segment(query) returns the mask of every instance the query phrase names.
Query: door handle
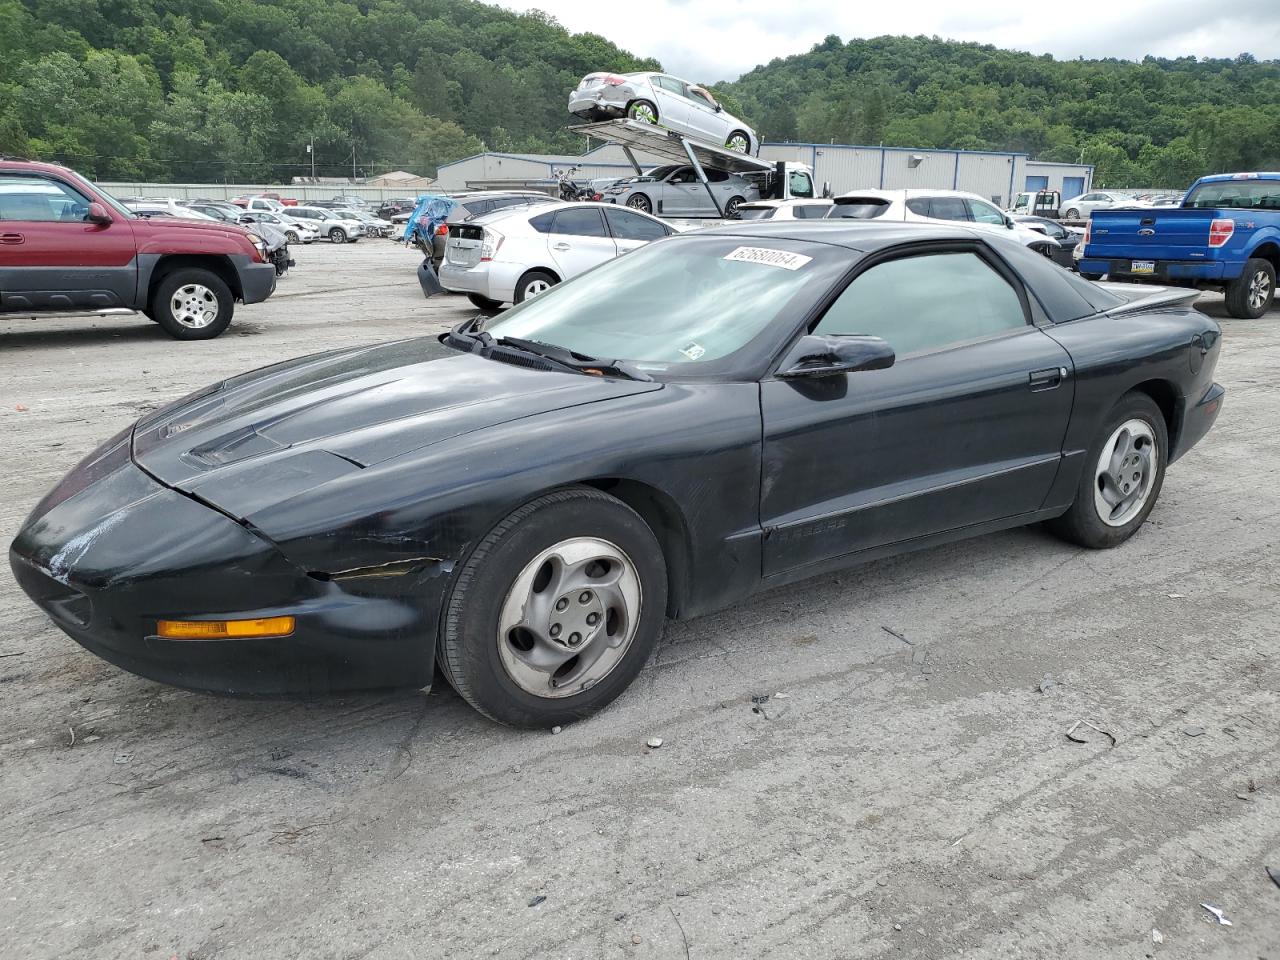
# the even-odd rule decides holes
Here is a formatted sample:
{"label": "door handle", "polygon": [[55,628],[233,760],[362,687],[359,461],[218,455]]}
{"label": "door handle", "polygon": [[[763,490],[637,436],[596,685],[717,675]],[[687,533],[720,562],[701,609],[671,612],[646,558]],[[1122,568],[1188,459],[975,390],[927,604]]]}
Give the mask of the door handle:
{"label": "door handle", "polygon": [[25,237],[23,234],[13,233],[7,233],[3,234],[0,234],[0,243],[13,245],[16,244],[21,244],[25,242]]}
{"label": "door handle", "polygon": [[1054,389],[1061,385],[1068,373],[1066,367],[1056,367],[1029,372],[1029,386],[1032,391],[1040,391]]}
{"label": "door handle", "polygon": [[559,242],[553,245],[553,249],[560,251],[567,251],[571,249],[571,245],[565,242]]}

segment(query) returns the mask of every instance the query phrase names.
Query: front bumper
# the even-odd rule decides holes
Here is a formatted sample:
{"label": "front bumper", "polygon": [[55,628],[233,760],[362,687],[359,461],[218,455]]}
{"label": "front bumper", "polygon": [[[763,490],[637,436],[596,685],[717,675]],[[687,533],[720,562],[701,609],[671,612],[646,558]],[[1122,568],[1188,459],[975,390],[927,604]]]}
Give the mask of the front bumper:
{"label": "front bumper", "polygon": [[1153,273],[1135,273],[1132,269],[1133,260],[1142,258],[1106,258],[1087,255],[1077,263],[1081,273],[1092,274],[1106,274],[1116,280],[1127,280],[1147,281],[1168,284],[1207,282],[1222,282],[1228,275],[1227,265],[1221,261],[1189,261],[1155,260]]}
{"label": "front bumper", "polygon": [[[290,695],[430,684],[437,626],[448,579],[439,569],[387,579],[349,579],[306,572],[288,560],[273,544],[228,517],[158,483],[127,459],[62,503],[40,508],[24,525],[10,548],[10,565],[20,586],[57,626],[91,652],[135,674],[175,686],[236,695]],[[169,640],[156,636],[157,620],[249,619],[293,615],[296,631],[288,637],[206,641]]]}
{"label": "front bumper", "polygon": [[273,263],[253,263],[246,258],[241,262],[236,264],[242,295],[242,301],[247,304],[262,302],[269,298],[276,288],[276,272]]}

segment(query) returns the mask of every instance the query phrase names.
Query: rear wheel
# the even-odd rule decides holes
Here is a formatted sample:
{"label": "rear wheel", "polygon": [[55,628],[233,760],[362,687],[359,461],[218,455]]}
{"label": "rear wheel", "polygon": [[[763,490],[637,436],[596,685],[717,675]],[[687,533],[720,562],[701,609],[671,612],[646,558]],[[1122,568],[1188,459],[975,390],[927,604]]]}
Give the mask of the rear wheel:
{"label": "rear wheel", "polygon": [[1097,281],[1101,280],[1103,275],[1092,273],[1080,272],[1080,276],[1085,279],[1091,281]]}
{"label": "rear wheel", "polygon": [[1225,291],[1227,311],[1232,317],[1242,319],[1255,319],[1266,313],[1274,299],[1276,280],[1275,268],[1269,261],[1258,258],[1252,258],[1247,261],[1241,276],[1228,284]]}
{"label": "rear wheel", "polygon": [[502,305],[500,301],[494,300],[475,293],[470,293],[466,295],[472,304],[483,311],[494,313],[501,309]]}
{"label": "rear wheel", "polygon": [[658,124],[658,114],[656,106],[648,100],[638,100],[632,102],[627,108],[627,117],[632,119],[651,124]]}
{"label": "rear wheel", "polygon": [[652,203],[646,195],[638,193],[633,195],[625,202],[628,207],[647,213],[652,213]]}
{"label": "rear wheel", "polygon": [[520,727],[546,727],[587,717],[615,699],[635,678],[660,639],[666,608],[666,568],[660,545],[642,518],[619,500],[591,488],[572,488],[544,495],[515,510],[480,542],[460,573],[447,608],[439,655],[445,674],[462,697],[493,720]]}
{"label": "rear wheel", "polygon": [[1103,423],[1086,456],[1074,503],[1065,514],[1049,522],[1050,529],[1065,540],[1093,549],[1109,548],[1124,542],[1140,528],[1154,507],[1162,486],[1168,447],[1167,430],[1163,414],[1152,399],[1144,393],[1132,392],[1122,397]]}
{"label": "rear wheel", "polygon": [[231,322],[234,310],[234,298],[226,283],[218,276],[210,271],[198,268],[177,269],[161,279],[154,289],[148,313],[168,334],[176,339],[187,341],[211,339],[223,332]]}
{"label": "rear wheel", "polygon": [[514,303],[518,304],[535,297],[545,292],[558,282],[557,278],[545,271],[533,270],[522,276],[516,286],[514,294]]}
{"label": "rear wheel", "polygon": [[296,244],[300,242],[300,235],[293,231],[287,231],[286,236],[287,242]]}

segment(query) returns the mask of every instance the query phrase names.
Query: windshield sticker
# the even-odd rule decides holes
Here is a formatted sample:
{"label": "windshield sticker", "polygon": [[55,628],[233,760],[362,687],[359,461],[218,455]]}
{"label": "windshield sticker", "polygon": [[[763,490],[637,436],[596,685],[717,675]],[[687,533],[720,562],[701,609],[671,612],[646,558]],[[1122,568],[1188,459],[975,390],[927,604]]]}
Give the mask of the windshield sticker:
{"label": "windshield sticker", "polygon": [[766,248],[744,246],[735,249],[722,259],[729,261],[734,261],[756,263],[778,267],[793,271],[799,269],[811,261],[812,257],[781,250]]}
{"label": "windshield sticker", "polygon": [[691,361],[697,361],[704,355],[706,351],[704,347],[695,342],[692,342],[678,351],[685,356]]}

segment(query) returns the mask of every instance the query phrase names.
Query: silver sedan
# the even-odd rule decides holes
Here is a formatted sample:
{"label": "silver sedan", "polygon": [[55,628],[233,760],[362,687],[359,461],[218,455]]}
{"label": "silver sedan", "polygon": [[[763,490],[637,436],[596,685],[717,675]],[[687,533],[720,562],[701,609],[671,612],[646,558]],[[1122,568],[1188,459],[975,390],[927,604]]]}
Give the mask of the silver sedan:
{"label": "silver sedan", "polygon": [[660,125],[693,138],[755,156],[761,144],[755,131],[743,121],[727,112],[705,88],[662,73],[633,73],[627,74],[593,73],[586,76],[569,96],[568,111],[588,121],[627,118]]}
{"label": "silver sedan", "polygon": [[711,168],[704,169],[712,191],[716,196],[720,209],[713,203],[705,185],[699,180],[692,166],[673,164],[654,168],[643,176],[624,179],[603,191],[601,200],[661,216],[706,217],[726,216],[732,218],[741,204],[761,197],[758,189],[744,177]]}

